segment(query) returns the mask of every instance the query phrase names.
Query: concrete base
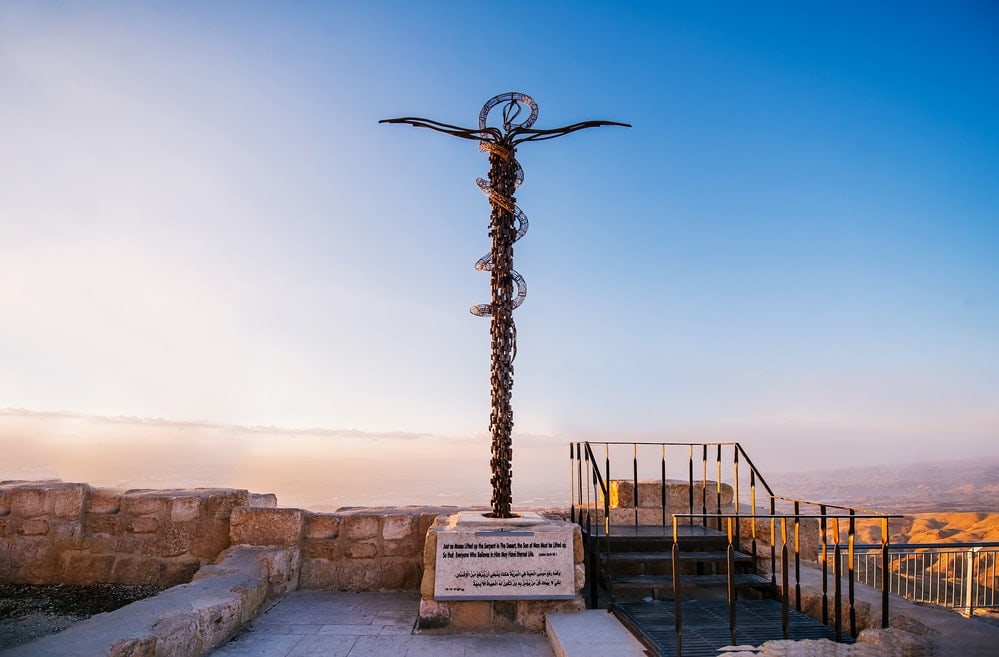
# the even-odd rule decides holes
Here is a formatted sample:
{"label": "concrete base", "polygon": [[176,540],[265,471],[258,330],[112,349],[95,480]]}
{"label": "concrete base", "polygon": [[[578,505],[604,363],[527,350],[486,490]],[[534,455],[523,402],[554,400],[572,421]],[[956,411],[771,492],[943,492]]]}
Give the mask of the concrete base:
{"label": "concrete base", "polygon": [[[525,513],[516,518],[500,519],[485,517],[482,512],[462,512],[439,516],[427,533],[424,552],[424,573],[421,585],[421,598],[416,632],[425,633],[449,633],[487,631],[542,631],[545,627],[545,616],[550,613],[583,611],[585,607],[582,590],[585,583],[584,554],[581,532],[578,526],[560,519],[548,518],[535,513]],[[439,538],[457,531],[515,532],[532,531],[536,536],[556,532],[572,536],[573,585],[574,595],[569,599],[511,599],[437,600],[435,594]]]}

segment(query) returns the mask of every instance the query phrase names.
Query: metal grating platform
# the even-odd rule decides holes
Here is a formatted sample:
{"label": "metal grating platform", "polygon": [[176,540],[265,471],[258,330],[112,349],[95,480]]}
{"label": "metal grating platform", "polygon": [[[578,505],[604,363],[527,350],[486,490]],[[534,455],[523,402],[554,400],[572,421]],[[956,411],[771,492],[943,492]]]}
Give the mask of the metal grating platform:
{"label": "metal grating platform", "polygon": [[[682,602],[682,657],[716,657],[718,649],[732,644],[729,628],[728,603],[723,601],[691,601]],[[677,657],[677,643],[673,602],[657,602],[620,603],[614,606],[614,612],[657,657]],[[767,641],[782,639],[782,610],[780,602],[775,600],[748,600],[736,602],[736,644],[758,646]],[[789,612],[789,638],[796,640],[824,638],[835,641],[835,630],[792,608]],[[853,643],[853,638],[843,634],[842,643]]]}

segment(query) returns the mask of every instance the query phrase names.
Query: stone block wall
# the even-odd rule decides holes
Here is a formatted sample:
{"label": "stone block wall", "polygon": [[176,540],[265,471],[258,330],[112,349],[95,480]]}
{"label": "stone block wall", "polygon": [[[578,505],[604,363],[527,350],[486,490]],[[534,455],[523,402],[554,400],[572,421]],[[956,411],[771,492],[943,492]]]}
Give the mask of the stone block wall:
{"label": "stone block wall", "polygon": [[43,482],[0,482],[0,581],[39,584],[65,583],[70,584],[114,583],[168,585],[187,582],[202,565],[210,563],[229,545],[229,517],[234,509],[254,502],[249,491],[224,489],[156,490],[132,490],[124,492],[92,487],[85,483]]}
{"label": "stone block wall", "polygon": [[317,513],[299,509],[277,508],[275,496],[230,489],[136,490],[122,491],[92,487],[84,483],[0,481],[0,582],[43,584],[80,584],[107,583],[171,585],[189,581],[201,567],[211,563],[230,545],[281,548],[267,568],[274,574],[270,595],[291,587],[356,591],[419,589],[422,576],[425,536],[434,519],[448,508],[426,507],[347,509],[334,513]]}
{"label": "stone block wall", "polygon": [[231,540],[234,545],[295,547],[298,551],[299,584],[301,588],[358,591],[418,589],[423,575],[423,552],[428,528],[443,509],[423,507],[348,509],[333,513],[318,513],[296,509],[276,508],[243,508],[234,510],[231,520]]}

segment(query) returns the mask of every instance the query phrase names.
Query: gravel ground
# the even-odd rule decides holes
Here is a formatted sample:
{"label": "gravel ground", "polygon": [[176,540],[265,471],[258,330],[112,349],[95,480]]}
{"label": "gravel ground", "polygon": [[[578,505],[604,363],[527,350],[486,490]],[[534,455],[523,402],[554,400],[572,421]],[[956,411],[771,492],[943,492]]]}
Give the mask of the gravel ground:
{"label": "gravel ground", "polygon": [[96,614],[115,610],[132,602],[154,595],[164,587],[105,584],[87,586],[0,584],[0,650],[23,644],[45,635],[61,631],[76,623]]}

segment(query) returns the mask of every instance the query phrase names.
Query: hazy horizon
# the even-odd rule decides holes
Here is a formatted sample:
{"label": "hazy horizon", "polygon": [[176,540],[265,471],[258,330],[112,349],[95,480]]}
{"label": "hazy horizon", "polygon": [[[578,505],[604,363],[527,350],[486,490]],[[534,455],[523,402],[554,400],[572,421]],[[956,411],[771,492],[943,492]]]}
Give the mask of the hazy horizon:
{"label": "hazy horizon", "polygon": [[[250,427],[156,418],[102,417],[69,413],[31,412],[20,409],[0,409],[0,480],[53,478],[121,489],[144,488],[225,487],[277,494],[279,505],[329,511],[342,506],[443,505],[489,506],[489,437],[484,434],[462,437],[400,432],[369,433],[348,429]],[[778,495],[815,491],[808,497],[833,502],[851,494],[862,500],[882,481],[883,498],[912,494],[909,489],[892,491],[890,475],[897,466],[934,466],[940,468],[964,464],[999,467],[999,455],[981,454],[934,462],[904,461],[877,463],[862,460],[863,454],[844,455],[852,464],[840,464],[841,472],[830,468],[828,460],[806,450],[784,455],[785,461],[774,460],[762,446],[750,444],[742,445],[767,480],[779,483]],[[569,503],[568,437],[514,434],[514,507],[521,508],[567,507]],[[815,489],[832,474],[837,486],[823,485],[823,496]],[[999,485],[984,491],[990,500],[999,496]]]}

